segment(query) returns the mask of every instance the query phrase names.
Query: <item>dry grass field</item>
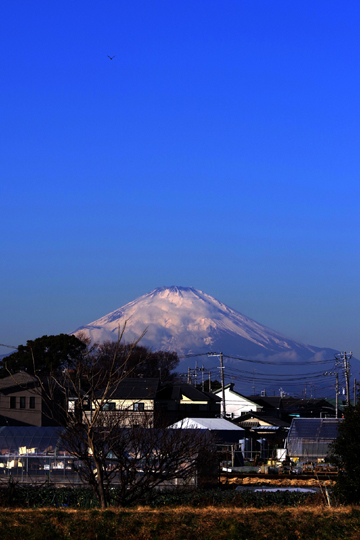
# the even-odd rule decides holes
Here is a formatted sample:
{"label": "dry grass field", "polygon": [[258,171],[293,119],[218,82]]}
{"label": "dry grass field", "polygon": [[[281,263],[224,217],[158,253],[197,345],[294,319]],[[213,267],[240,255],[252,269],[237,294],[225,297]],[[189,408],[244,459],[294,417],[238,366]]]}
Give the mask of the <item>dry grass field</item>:
{"label": "dry grass field", "polygon": [[[269,479],[266,476],[262,477],[229,478],[223,476],[220,480],[222,484],[237,485],[245,485],[249,486],[258,484],[265,485],[272,485],[282,487],[319,487],[319,481],[314,478],[310,478],[306,479],[293,477],[281,477]],[[325,479],[320,480],[322,486],[324,485],[331,486],[335,484],[335,480]]]}
{"label": "dry grass field", "polygon": [[128,510],[92,510],[38,509],[30,510],[0,509],[0,524],[1,540],[16,539],[36,540],[40,539],[113,540],[119,539],[134,540],[225,540],[239,539],[296,540],[302,539],[313,540],[360,540],[360,507],[351,507],[330,509],[321,506],[283,509],[276,507],[266,509],[209,507],[200,509],[185,507],[160,509],[139,508]]}

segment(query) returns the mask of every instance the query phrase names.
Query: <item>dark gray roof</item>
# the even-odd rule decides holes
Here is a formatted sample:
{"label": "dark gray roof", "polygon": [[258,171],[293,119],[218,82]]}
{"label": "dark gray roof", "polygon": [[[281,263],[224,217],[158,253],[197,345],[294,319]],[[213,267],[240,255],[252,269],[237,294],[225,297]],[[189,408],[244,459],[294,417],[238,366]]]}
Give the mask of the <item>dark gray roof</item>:
{"label": "dark gray roof", "polygon": [[323,398],[311,398],[307,399],[290,397],[270,396],[254,396],[250,399],[254,402],[261,405],[266,409],[279,409],[289,413],[292,411],[304,411],[310,409],[328,409],[333,412],[334,408],[329,401]]}
{"label": "dark gray roof", "polygon": [[280,396],[273,396],[265,397],[257,395],[255,396],[250,396],[246,398],[259,405],[260,405],[265,408],[272,408],[277,409],[281,407],[282,399]]}
{"label": "dark gray roof", "polygon": [[25,387],[30,384],[38,384],[38,380],[34,377],[23,371],[15,373],[4,378],[0,380],[0,391],[8,390],[14,387]]}
{"label": "dark gray roof", "polygon": [[220,402],[221,398],[210,392],[203,392],[191,385],[186,383],[176,383],[174,384],[170,384],[165,386],[159,390],[157,397],[160,400],[173,400],[178,401],[182,399],[182,395],[186,397],[192,401],[209,401]]}
{"label": "dark gray roof", "polygon": [[133,399],[137,400],[146,399],[154,399],[159,386],[159,378],[126,378],[117,385],[114,385],[110,390],[108,394],[108,399]]}
{"label": "dark gray roof", "polygon": [[278,427],[289,427],[290,425],[291,424],[278,418],[267,416],[267,415],[263,413],[254,412],[250,412],[248,413],[243,415],[235,419],[234,418],[235,423],[240,424],[249,420],[253,418],[267,422],[272,425]]}

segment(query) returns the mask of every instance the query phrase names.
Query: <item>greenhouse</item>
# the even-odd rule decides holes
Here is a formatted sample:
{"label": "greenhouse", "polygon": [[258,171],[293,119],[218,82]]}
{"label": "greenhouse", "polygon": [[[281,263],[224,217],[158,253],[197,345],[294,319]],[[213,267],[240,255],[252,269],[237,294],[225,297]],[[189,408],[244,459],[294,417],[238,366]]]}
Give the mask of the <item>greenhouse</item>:
{"label": "greenhouse", "polygon": [[54,427],[8,427],[0,427],[0,481],[7,481],[11,478],[20,482],[31,483],[46,482],[65,484],[79,484],[80,480],[73,467],[75,458],[65,451],[61,444],[61,438],[64,428]]}
{"label": "greenhouse", "polygon": [[293,418],[286,442],[289,457],[309,460],[324,459],[327,455],[330,443],[337,437],[337,431],[338,423],[342,420],[325,418]]}

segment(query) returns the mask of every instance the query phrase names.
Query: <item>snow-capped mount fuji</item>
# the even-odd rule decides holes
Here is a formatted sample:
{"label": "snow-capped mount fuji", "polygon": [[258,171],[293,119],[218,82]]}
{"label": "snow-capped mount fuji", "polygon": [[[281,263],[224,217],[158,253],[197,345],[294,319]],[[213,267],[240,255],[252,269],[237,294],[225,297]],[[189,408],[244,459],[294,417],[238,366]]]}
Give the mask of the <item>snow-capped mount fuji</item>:
{"label": "snow-capped mount fuji", "polygon": [[156,350],[176,351],[180,356],[203,353],[210,351],[223,352],[227,355],[239,356],[243,358],[262,359],[273,357],[279,360],[291,360],[295,364],[303,360],[331,358],[336,351],[306,345],[286,338],[277,332],[266,327],[232,309],[214,298],[194,288],[174,286],[170,287],[160,287],[93,322],[77,329],[74,334],[81,332],[90,337],[93,342],[101,343],[107,340],[115,341],[118,336],[118,328],[126,324],[124,340],[130,342],[136,339],[147,329],[146,334],[140,344]]}

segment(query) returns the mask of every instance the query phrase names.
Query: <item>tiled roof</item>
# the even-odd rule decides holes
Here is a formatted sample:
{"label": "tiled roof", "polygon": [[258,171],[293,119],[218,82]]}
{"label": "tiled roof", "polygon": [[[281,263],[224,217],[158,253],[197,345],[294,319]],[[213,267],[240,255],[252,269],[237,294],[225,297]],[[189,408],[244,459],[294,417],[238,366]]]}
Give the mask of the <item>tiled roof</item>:
{"label": "tiled roof", "polygon": [[36,378],[23,371],[19,372],[11,375],[0,380],[0,391],[3,390],[18,386],[24,386],[30,383],[38,382]]}

